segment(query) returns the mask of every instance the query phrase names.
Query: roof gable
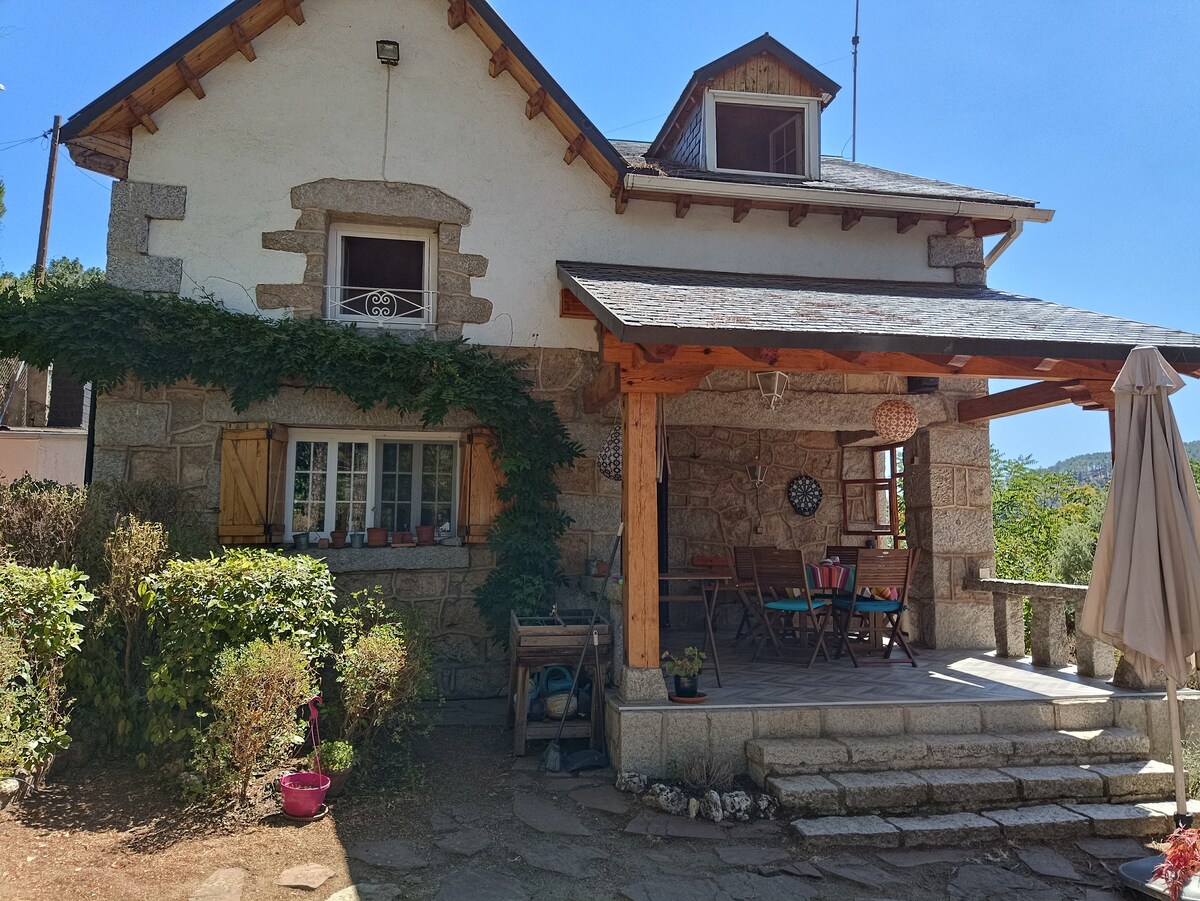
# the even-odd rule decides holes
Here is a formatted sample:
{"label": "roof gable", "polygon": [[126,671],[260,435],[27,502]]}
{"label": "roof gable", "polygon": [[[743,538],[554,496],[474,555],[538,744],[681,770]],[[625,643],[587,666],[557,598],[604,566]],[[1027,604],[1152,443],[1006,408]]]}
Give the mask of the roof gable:
{"label": "roof gable", "polygon": [[701,99],[702,90],[706,87],[721,90],[799,96],[819,97],[826,106],[836,95],[840,86],[766,32],[759,37],[696,70],[647,152],[648,157],[661,156],[670,146],[675,135],[685,124],[690,114]]}
{"label": "roof gable", "polygon": [[[250,61],[256,59],[252,41],[286,17],[298,25],[303,25],[302,0],[236,0],[128,77],[71,117],[62,130],[62,137],[77,165],[117,178],[127,178],[134,129],[141,125],[152,134],[158,130],[152,114],[178,95],[190,89],[201,100],[205,93],[200,79],[239,51]],[[564,159],[568,164],[580,157],[615,190],[627,168],[626,162],[485,0],[449,0],[448,25],[454,29],[467,24],[492,55],[488,65],[493,78],[507,71],[530,96],[525,112],[530,120],[543,113],[569,143]]]}

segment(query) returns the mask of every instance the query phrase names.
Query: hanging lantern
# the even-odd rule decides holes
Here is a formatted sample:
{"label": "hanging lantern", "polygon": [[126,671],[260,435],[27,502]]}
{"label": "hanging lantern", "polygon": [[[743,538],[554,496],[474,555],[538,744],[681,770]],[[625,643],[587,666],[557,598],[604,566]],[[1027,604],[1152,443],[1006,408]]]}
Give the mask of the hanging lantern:
{"label": "hanging lantern", "polygon": [[759,488],[765,480],[766,467],[757,463],[746,466],[746,471],[752,485],[755,489]]}
{"label": "hanging lantern", "polygon": [[916,432],[919,424],[917,412],[911,404],[900,400],[889,400],[879,404],[874,413],[874,428],[876,433],[890,443],[899,443],[909,440]]}
{"label": "hanging lantern", "polygon": [[782,398],[789,382],[789,377],[786,373],[778,371],[756,372],[756,376],[762,395],[773,411]]}
{"label": "hanging lantern", "polygon": [[596,459],[598,471],[608,479],[620,482],[622,478],[622,429],[620,424],[614,426],[600,448]]}

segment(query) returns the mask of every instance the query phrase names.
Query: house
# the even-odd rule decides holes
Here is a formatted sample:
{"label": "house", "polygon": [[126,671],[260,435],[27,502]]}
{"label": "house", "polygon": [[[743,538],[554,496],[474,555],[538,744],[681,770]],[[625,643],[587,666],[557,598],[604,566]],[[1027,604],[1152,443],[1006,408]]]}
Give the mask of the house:
{"label": "house", "polygon": [[[213,297],[232,309],[388,328],[415,339],[463,337],[520,360],[540,397],[550,399],[588,455],[562,477],[563,505],[575,522],[562,543],[562,570],[572,578],[607,552],[624,517],[619,695],[612,703],[610,746],[623,764],[659,771],[688,749],[741,755],[747,742],[882,734],[894,749],[937,727],[967,733],[1036,727],[1121,729],[1119,698],[1078,680],[1089,699],[1030,687],[1028,715],[982,693],[910,714],[888,699],[889,678],[870,683],[880,714],[749,699],[689,712],[670,708],[660,675],[659,568],[749,544],[799,547],[819,559],[827,546],[900,538],[896,506],[902,481],[908,544],[921,549],[907,628],[932,662],[997,647],[996,605],[978,573],[993,569],[988,420],[1057,403],[1110,408],[1109,384],[1133,345],[1154,343],[1181,372],[1200,375],[1200,337],[1006,293],[987,284],[988,268],[1029,223],[1048,223],[1054,213],[1025,198],[911,176],[820,154],[821,116],[841,88],[767,34],[696,70],[653,143],[607,140],[484,0],[238,0],[70,119],[62,134],[77,165],[114,177],[107,278],[129,289]],[[192,492],[226,542],[283,541],[293,533],[433,526],[446,542],[431,547],[329,551],[343,584],[378,585],[424,612],[438,634],[443,692],[461,698],[505,693],[506,654],[488,639],[470,599],[491,561],[484,537],[494,509],[485,439],[464,416],[433,432],[383,409],[361,412],[331,392],[290,390],[241,414],[218,392],[180,385],[148,392],[133,386],[99,400],[95,436],[95,477],[168,480]],[[918,425],[900,453],[872,425],[878,407],[902,399]],[[786,505],[785,486],[800,473],[816,479],[825,497],[815,515],[799,517]],[[623,481],[600,474],[595,459],[616,423],[622,423]],[[663,421],[669,447],[669,486],[660,489],[655,437]],[[766,779],[776,748],[757,744],[746,765]],[[987,378],[1030,380],[1033,384],[987,396]],[[1104,759],[1136,759],[1150,748],[1131,740]],[[1140,697],[1125,712],[1149,729]]]}

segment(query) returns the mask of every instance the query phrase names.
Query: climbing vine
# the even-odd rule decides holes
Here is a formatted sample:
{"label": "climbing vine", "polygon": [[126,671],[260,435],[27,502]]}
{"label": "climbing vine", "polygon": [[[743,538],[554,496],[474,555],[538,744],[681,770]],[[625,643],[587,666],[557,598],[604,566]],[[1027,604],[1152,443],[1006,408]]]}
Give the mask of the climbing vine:
{"label": "climbing vine", "polygon": [[549,402],[533,399],[515,361],[501,359],[465,341],[404,340],[385,332],[370,332],[309,319],[268,320],[256,315],[232,312],[216,303],[165,295],[150,296],[102,285],[45,291],[25,300],[14,291],[0,292],[0,358],[16,357],[43,368],[50,364],[105,394],[131,378],[150,388],[192,379],[197,385],[225,390],[239,412],[278,393],[283,385],[334,390],[365,411],[379,404],[401,413],[420,413],[425,427],[437,427],[452,409],[467,410],[497,434],[492,456],[506,479],[499,496],[505,505],[488,537],[497,563],[476,593],[476,604],[499,641],[507,640],[509,612],[532,613],[546,605],[558,559],[557,543],[570,521],[559,508],[555,470],[571,465],[581,453]]}

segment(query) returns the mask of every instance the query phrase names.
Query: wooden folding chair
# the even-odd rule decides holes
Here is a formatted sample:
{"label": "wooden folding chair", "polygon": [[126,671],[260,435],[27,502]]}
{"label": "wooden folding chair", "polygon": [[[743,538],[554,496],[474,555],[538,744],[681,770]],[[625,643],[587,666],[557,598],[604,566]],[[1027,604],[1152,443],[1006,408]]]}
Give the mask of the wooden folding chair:
{"label": "wooden folding chair", "polygon": [[777,653],[782,653],[777,637],[772,629],[767,611],[762,606],[762,598],[757,594],[753,558],[754,549],[748,546],[734,546],[732,552],[734,579],[729,588],[735,592],[743,604],[743,612],[736,631],[734,640],[736,645],[746,638],[753,638],[761,633],[770,641]]}
{"label": "wooden folding chair", "polygon": [[[858,588],[848,597],[834,598],[833,605],[838,617],[838,656],[844,650],[848,652],[855,667],[860,664],[849,636],[851,621],[857,616],[864,616],[864,625],[858,629],[859,634],[865,634],[869,643],[877,635],[886,636],[887,644],[882,657],[871,662],[909,662],[914,667],[918,666],[902,630],[902,617],[906,610],[911,578],[920,549],[877,549],[863,548],[858,551],[855,586],[878,589],[895,589],[896,599],[885,599],[858,597]],[[898,644],[906,659],[892,656],[894,649]],[[873,618],[873,614],[883,617],[882,624]]]}
{"label": "wooden folding chair", "polygon": [[[806,666],[811,667],[819,654],[830,660],[825,638],[833,609],[829,600],[812,596],[802,551],[755,548],[752,553],[756,597],[764,612],[764,621],[768,634],[774,633],[770,623],[772,615],[778,616],[779,625],[785,629],[791,629],[790,620],[796,615],[811,620],[813,636],[813,649]],[[756,659],[762,644],[761,639],[752,659]]]}

